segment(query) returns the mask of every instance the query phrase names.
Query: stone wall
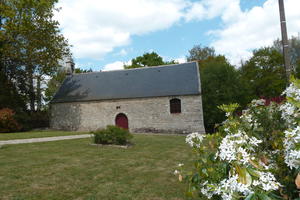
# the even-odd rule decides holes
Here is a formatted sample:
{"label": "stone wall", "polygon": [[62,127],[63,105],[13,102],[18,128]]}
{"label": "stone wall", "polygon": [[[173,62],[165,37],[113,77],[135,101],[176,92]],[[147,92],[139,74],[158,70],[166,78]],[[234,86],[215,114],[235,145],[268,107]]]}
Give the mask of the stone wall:
{"label": "stone wall", "polygon": [[[51,105],[51,119],[50,124],[51,128],[65,130],[88,131],[104,128],[108,125],[115,125],[115,119],[118,113],[123,113],[127,116],[129,125],[129,131],[140,133],[146,132],[187,133],[198,131],[199,132],[205,132],[204,127],[201,96],[199,95],[191,95],[189,96],[157,97],[153,98],[119,99],[121,100],[109,100],[85,102],[63,103],[56,103]],[[171,114],[170,109],[169,100],[173,98],[177,98],[181,100],[181,113]]]}

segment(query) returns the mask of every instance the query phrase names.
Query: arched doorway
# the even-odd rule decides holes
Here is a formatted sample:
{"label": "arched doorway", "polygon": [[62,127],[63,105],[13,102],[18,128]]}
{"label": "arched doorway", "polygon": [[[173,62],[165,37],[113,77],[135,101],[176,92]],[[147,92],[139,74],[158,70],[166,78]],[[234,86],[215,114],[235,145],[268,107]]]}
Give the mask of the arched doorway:
{"label": "arched doorway", "polygon": [[129,125],[128,127],[128,119],[126,115],[122,113],[119,113],[116,117],[115,121],[115,125],[121,128],[128,129]]}

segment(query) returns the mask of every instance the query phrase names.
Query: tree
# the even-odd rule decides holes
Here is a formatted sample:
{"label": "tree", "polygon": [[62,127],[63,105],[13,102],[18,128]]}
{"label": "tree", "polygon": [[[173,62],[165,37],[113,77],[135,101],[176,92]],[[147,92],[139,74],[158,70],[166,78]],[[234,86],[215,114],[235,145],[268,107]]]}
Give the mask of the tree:
{"label": "tree", "polygon": [[75,73],[86,73],[93,72],[93,70],[91,68],[87,70],[86,69],[76,68],[75,69]]}
{"label": "tree", "polygon": [[248,94],[248,90],[245,86],[240,78],[238,71],[231,65],[229,63],[225,56],[216,54],[214,48],[210,47],[203,47],[200,45],[195,45],[189,52],[187,59],[189,61],[198,61],[199,67],[200,69],[202,93],[203,109],[204,121],[206,132],[214,132],[216,124],[220,124],[225,118],[224,114],[216,107],[223,104],[238,103],[244,107],[250,100]]}
{"label": "tree", "polygon": [[156,53],[154,52],[150,52],[152,53],[146,53],[141,56],[139,56],[131,60],[131,65],[124,65],[124,67],[125,69],[138,68],[150,66],[156,66],[163,65],[176,64],[176,62],[174,60],[170,61],[163,61],[163,58]]}
{"label": "tree", "polygon": [[33,111],[41,106],[42,93],[40,85],[45,75],[53,75],[59,66],[59,60],[70,53],[69,51],[67,42],[59,31],[58,22],[53,19],[54,6],[57,0],[3,0],[0,6],[1,14],[2,14],[1,19],[2,27],[0,36],[3,43],[1,62],[2,62],[4,66],[2,70],[6,75],[16,86],[19,93],[24,95],[30,106],[31,111]]}
{"label": "tree", "polygon": [[224,113],[216,107],[223,104],[238,103],[243,107],[250,101],[247,89],[241,80],[238,71],[231,65],[229,63],[224,56],[218,56],[214,58],[212,57],[208,60],[202,63],[200,67],[201,77],[202,94],[203,108],[204,121],[205,127],[207,132],[214,132],[216,125],[222,123],[226,119]]}
{"label": "tree", "polygon": [[[291,64],[294,68],[295,69],[297,65],[300,61],[300,38],[298,37],[293,37],[292,35],[291,39],[288,40],[289,46],[289,53]],[[281,40],[278,39],[274,41],[272,47],[273,47],[279,52],[283,55],[282,44]]]}
{"label": "tree", "polygon": [[[44,100],[47,102],[51,101],[51,100],[63,82],[67,75],[66,71],[59,70],[58,72],[54,74],[50,80],[48,81],[46,90],[45,91],[45,95]],[[93,72],[92,69],[86,70],[79,68],[75,68],[75,72],[76,74],[80,73],[84,73]]]}
{"label": "tree", "polygon": [[255,98],[266,97],[268,98],[280,96],[284,89],[287,83],[285,76],[285,70],[283,64],[283,55],[274,48],[270,47],[264,47],[257,50],[254,50],[253,55],[240,69],[241,77],[251,90],[251,95]]}
{"label": "tree", "polygon": [[19,111],[23,112],[22,111],[26,110],[26,107],[25,102],[21,95],[19,95],[17,90],[14,85],[11,81],[7,79],[6,75],[2,72],[0,70],[0,86],[1,84],[0,91],[0,109],[7,108],[14,109],[12,110]]}
{"label": "tree", "polygon": [[187,57],[187,61],[203,61],[216,56],[215,51],[213,47],[203,47],[200,45],[196,45],[190,50],[189,51],[189,55]]}

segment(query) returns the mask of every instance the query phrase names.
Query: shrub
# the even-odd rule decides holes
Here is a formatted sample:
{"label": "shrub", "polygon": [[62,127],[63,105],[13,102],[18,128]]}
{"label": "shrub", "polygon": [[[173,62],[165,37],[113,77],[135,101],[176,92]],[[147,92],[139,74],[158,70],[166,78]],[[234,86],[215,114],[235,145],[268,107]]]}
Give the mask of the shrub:
{"label": "shrub", "polygon": [[8,108],[4,108],[0,110],[0,132],[4,133],[5,132],[13,132],[17,131],[21,129],[21,127],[15,119],[14,117],[15,113],[14,111]]}
{"label": "shrub", "polygon": [[196,154],[196,158],[194,171],[189,173],[185,172],[181,163],[175,173],[179,176],[179,180],[185,180],[188,184],[188,194],[205,199],[211,199],[238,200],[245,199],[250,200],[299,199],[298,189],[300,188],[300,80],[292,79],[292,83],[285,91],[286,99],[283,103],[267,102],[263,99],[253,101],[244,112],[239,116],[233,114],[238,106],[237,104],[225,105],[218,107],[222,110],[226,112],[227,120],[223,122],[223,126],[219,128],[218,133],[211,135],[201,135],[197,133],[192,133],[187,136],[186,141],[193,149]]}
{"label": "shrub", "polygon": [[127,130],[116,126],[108,125],[106,129],[103,129],[92,132],[93,135],[94,133],[94,142],[97,144],[112,144],[123,145],[127,144],[132,137],[133,137],[131,133]]}
{"label": "shrub", "polygon": [[20,123],[22,127],[22,131],[27,131],[33,129],[40,128],[44,128],[49,127],[49,116],[48,111],[28,111],[24,112],[17,112],[15,116],[15,119]]}

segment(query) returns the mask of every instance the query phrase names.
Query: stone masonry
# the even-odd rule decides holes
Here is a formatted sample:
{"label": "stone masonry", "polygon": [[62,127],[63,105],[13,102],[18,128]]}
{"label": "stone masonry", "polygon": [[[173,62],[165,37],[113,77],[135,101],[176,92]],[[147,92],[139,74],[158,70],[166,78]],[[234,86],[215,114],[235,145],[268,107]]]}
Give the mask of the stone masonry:
{"label": "stone masonry", "polygon": [[[183,96],[158,97],[144,98],[123,99],[111,100],[87,101],[86,102],[54,103],[51,106],[51,120],[50,124],[51,128],[56,129],[78,131],[89,131],[104,128],[108,125],[115,125],[115,119],[118,114],[122,113],[126,115],[128,119],[129,129],[131,132],[140,133],[149,132],[156,133],[189,133],[197,131],[203,133],[205,132],[203,120],[201,95],[187,95]],[[173,98],[177,98],[181,100],[181,113],[170,114],[170,100]]]}

